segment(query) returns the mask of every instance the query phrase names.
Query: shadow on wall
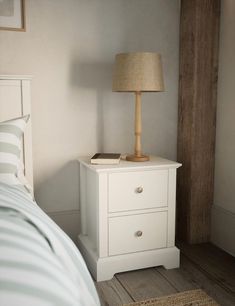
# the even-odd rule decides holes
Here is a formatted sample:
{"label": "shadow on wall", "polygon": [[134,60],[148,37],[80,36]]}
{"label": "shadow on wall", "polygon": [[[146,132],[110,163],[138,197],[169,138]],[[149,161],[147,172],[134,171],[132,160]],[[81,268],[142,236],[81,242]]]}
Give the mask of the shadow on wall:
{"label": "shadow on wall", "polygon": [[[35,197],[37,202],[46,213],[66,232],[75,243],[77,242],[77,236],[80,230],[79,213],[79,163],[75,160],[69,162],[52,175],[37,185],[37,189],[35,191]],[[50,211],[47,211],[47,208],[40,205],[40,203],[50,203]]]}
{"label": "shadow on wall", "polygon": [[72,88],[81,88],[91,90],[96,93],[97,113],[97,119],[96,124],[97,132],[96,130],[97,140],[97,151],[103,151],[104,145],[104,97],[105,93],[110,92],[112,87],[112,75],[113,63],[109,63],[105,62],[104,63],[90,62],[79,62],[79,60],[74,60],[71,64],[71,69],[70,80]]}
{"label": "shadow on wall", "polygon": [[[35,190],[35,197],[37,202],[41,207],[75,242],[80,229],[79,220],[79,164],[75,159],[74,161],[70,161],[62,166],[55,172],[49,174],[42,182],[38,182],[37,187]],[[104,106],[104,93],[111,92],[112,70],[112,63],[95,63],[74,61],[71,62],[70,75],[70,88],[79,92],[79,89],[84,89],[91,92],[93,96],[89,95],[87,98],[95,100],[96,104],[96,115],[97,113],[96,124],[97,151],[98,150],[102,151],[104,143],[104,120],[103,116]],[[85,103],[86,93],[82,92],[82,101],[79,103]]]}
{"label": "shadow on wall", "polygon": [[[67,163],[57,171],[50,176],[49,176],[37,185],[35,192],[35,197],[37,202],[46,212],[53,213],[66,211],[70,211],[79,210],[79,163],[75,160]],[[50,207],[50,211],[47,211],[47,207],[43,207],[40,203],[49,203]]]}

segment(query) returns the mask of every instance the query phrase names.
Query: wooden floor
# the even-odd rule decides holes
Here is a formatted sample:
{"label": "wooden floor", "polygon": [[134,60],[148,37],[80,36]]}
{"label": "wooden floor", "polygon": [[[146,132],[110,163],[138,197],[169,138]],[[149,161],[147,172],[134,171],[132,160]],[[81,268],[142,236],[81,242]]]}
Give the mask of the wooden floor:
{"label": "wooden floor", "polygon": [[235,306],[235,258],[221,250],[211,244],[187,245],[179,242],[178,246],[181,250],[181,263],[179,269],[166,270],[162,267],[158,267],[154,268],[116,274],[113,280],[96,283],[97,288],[101,301],[102,305],[117,306],[154,297],[158,297],[192,289],[200,288],[204,290],[221,305],[228,306]]}

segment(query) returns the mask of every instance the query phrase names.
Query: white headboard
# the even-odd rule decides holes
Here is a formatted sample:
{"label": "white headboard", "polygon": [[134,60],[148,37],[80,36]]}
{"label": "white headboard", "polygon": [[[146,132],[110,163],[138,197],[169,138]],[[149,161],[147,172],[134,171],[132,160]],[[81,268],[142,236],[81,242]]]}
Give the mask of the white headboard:
{"label": "white headboard", "polygon": [[[19,117],[23,115],[29,114],[31,115],[31,103],[30,92],[31,78],[30,76],[12,75],[0,75],[0,121],[8,120],[14,118]],[[31,116],[29,121],[26,128],[23,141],[23,153],[22,157],[25,169],[25,176],[33,188],[33,171],[32,148],[32,137],[31,120]]]}

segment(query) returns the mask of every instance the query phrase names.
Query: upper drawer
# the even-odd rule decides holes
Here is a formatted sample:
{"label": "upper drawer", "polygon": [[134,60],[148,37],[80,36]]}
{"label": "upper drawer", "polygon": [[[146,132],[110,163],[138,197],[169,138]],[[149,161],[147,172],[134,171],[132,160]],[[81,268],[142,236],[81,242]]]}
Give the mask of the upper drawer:
{"label": "upper drawer", "polygon": [[124,173],[113,173],[109,175],[109,190],[108,194],[109,202],[109,212],[114,212],[131,210],[136,209],[141,209],[167,206],[168,177],[168,170],[152,170],[148,171],[139,171]]}

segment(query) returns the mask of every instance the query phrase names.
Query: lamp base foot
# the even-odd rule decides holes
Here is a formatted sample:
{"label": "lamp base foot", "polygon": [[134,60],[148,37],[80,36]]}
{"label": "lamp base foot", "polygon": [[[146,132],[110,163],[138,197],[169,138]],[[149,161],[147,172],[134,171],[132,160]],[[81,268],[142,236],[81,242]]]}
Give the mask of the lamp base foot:
{"label": "lamp base foot", "polygon": [[136,155],[127,155],[126,158],[127,161],[138,162],[140,162],[149,161],[149,156],[145,155],[138,156]]}

